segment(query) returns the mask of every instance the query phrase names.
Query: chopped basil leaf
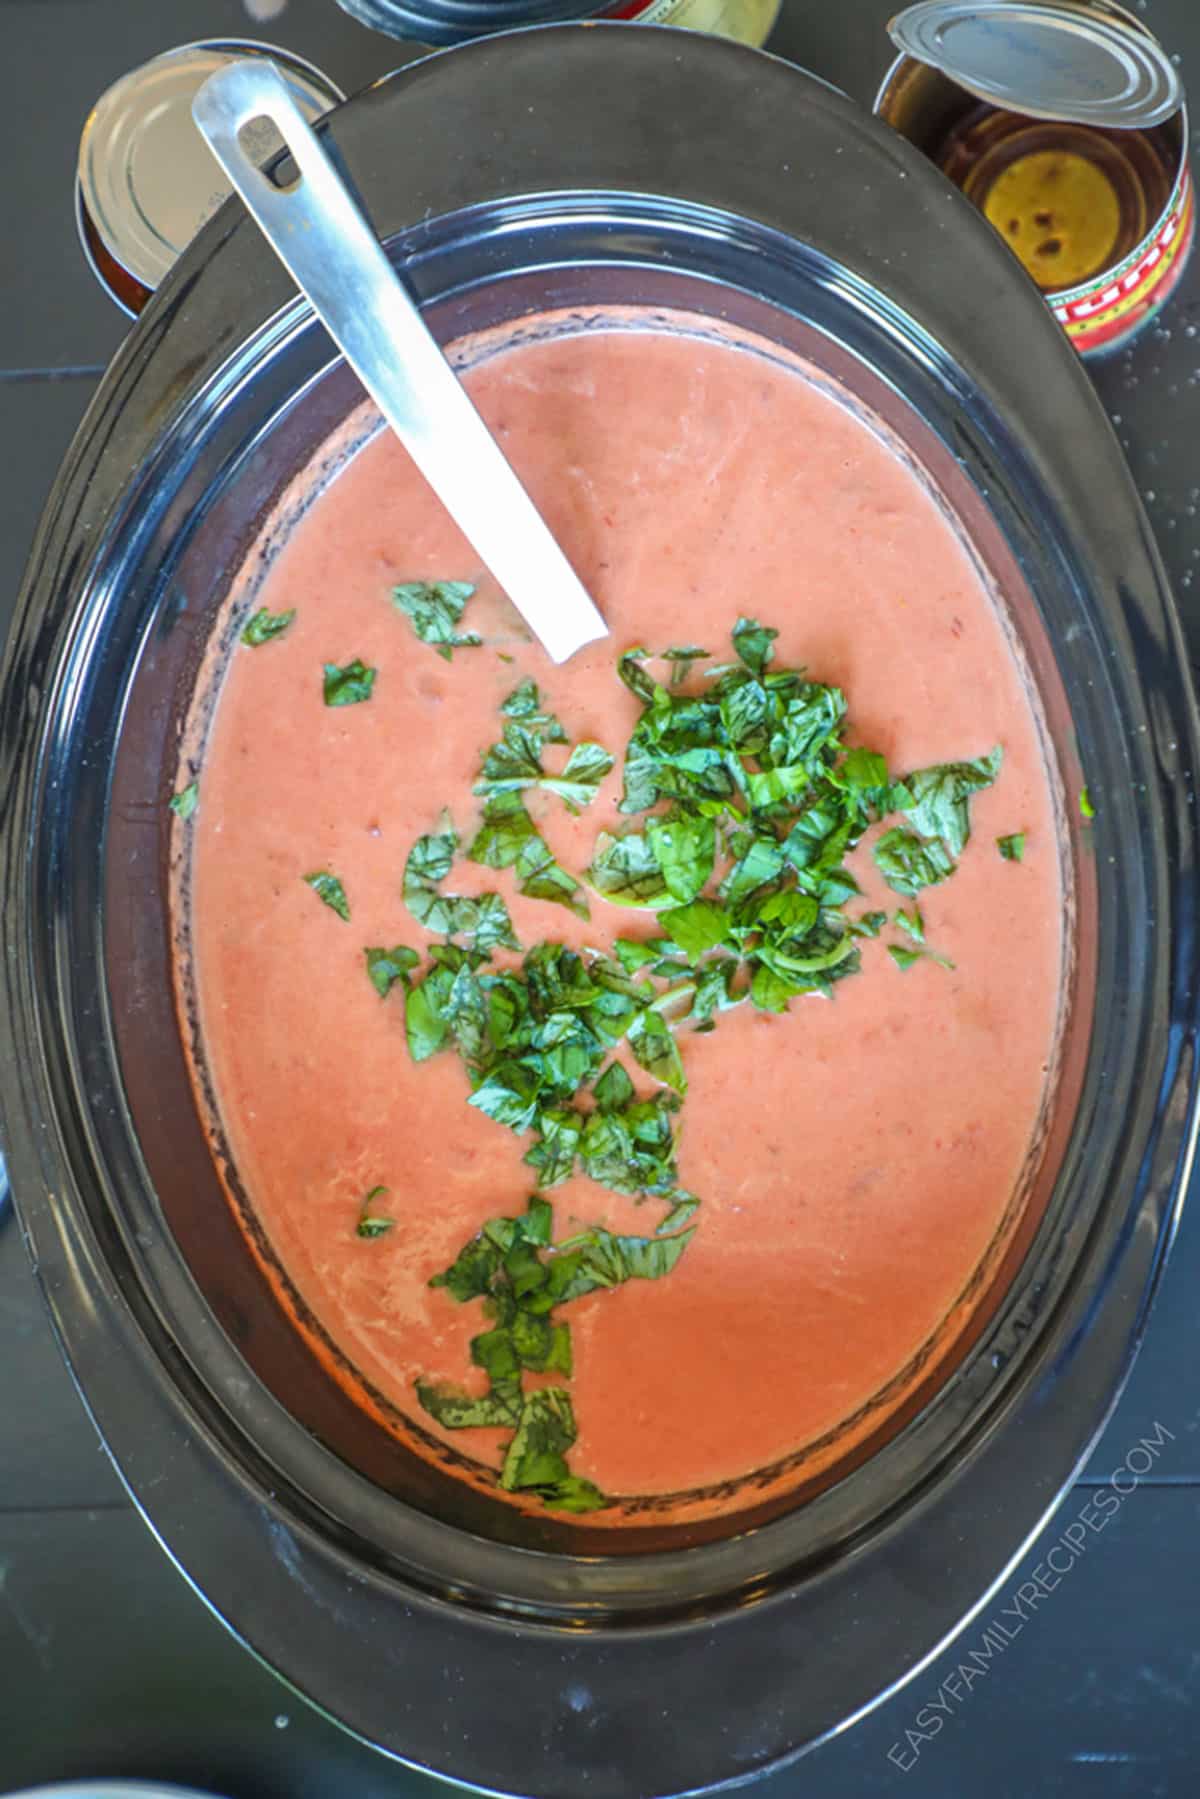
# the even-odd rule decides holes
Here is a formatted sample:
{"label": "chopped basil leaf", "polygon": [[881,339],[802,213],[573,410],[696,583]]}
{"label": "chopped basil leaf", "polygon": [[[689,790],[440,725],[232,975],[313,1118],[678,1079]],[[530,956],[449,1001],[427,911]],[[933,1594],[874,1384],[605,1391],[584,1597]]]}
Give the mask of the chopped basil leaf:
{"label": "chopped basil leaf", "polygon": [[579,1113],[567,1107],[545,1106],[539,1113],[537,1121],[539,1137],[522,1159],[537,1171],[539,1186],[545,1189],[559,1184],[573,1175],[583,1129],[583,1120]]}
{"label": "chopped basil leaf", "polygon": [[742,917],[775,939],[803,938],[809,936],[817,925],[820,915],[820,905],[814,896],[796,890],[785,890],[752,900],[743,910]]}
{"label": "chopped basil leaf", "polygon": [[377,670],[364,665],[362,661],[357,658],[343,667],[333,664],[324,664],[323,685],[324,702],[327,707],[338,707],[365,702],[371,698]]}
{"label": "chopped basil leaf", "polygon": [[785,849],[772,837],[757,837],[751,839],[722,881],[719,891],[722,899],[732,903],[779,877],[785,865]]}
{"label": "chopped basil leaf", "polygon": [[521,1362],[515,1346],[513,1332],[507,1326],[499,1326],[473,1338],[470,1347],[471,1360],[474,1364],[483,1368],[491,1380],[493,1389],[515,1380],[519,1380]]}
{"label": "chopped basil leaf", "polygon": [[781,846],[783,856],[802,878],[802,883],[810,891],[814,891],[829,872],[838,867],[855,834],[855,824],[831,798],[808,805],[795,822]]}
{"label": "chopped basil leaf", "polygon": [[536,829],[519,795],[512,792],[501,792],[489,798],[485,806],[482,826],[466,852],[469,859],[494,868],[514,867],[519,890],[528,897],[549,900],[566,906],[583,918],[588,918],[588,908],[580,893],[578,882],[560,867]]}
{"label": "chopped basil leaf", "polygon": [[906,971],[923,958],[920,950],[896,944],[888,944],[888,952],[900,970]]}
{"label": "chopped basil leaf", "polygon": [[441,1008],[443,1018],[463,1059],[470,1065],[476,1065],[487,1052],[487,1033],[489,1009],[483,988],[471,964],[478,958],[478,952],[472,952],[472,958],[452,968],[451,978]]}
{"label": "chopped basil leaf", "polygon": [[688,1224],[699,1208],[700,1202],[695,1195],[679,1190],[674,1195],[668,1196],[674,1200],[672,1208],[659,1224],[655,1234],[660,1237],[679,1231],[684,1225]]}
{"label": "chopped basil leaf", "polygon": [[491,746],[485,757],[479,777],[474,786],[474,792],[484,797],[517,792],[540,781],[543,773],[540,755],[542,740],[539,734],[520,721],[512,721],[505,725],[501,740]]}
{"label": "chopped basil leaf", "polygon": [[925,939],[924,919],[919,907],[914,905],[910,913],[902,908],[895,913],[895,921],[915,942],[923,944]]}
{"label": "chopped basil leaf", "polygon": [[647,837],[642,832],[630,831],[617,836],[602,831],[597,837],[595,856],[585,875],[586,880],[596,893],[613,903],[629,906],[651,908],[669,903],[672,897],[657,858]]}
{"label": "chopped basil leaf", "polygon": [[540,783],[543,788],[556,794],[571,806],[580,807],[587,805],[594,799],[600,783],[614,767],[613,758],[603,747],[593,742],[584,741],[574,745],[561,776],[544,776]]}
{"label": "chopped basil leaf", "polygon": [[604,1046],[587,1014],[583,1013],[557,1012],[534,1028],[531,1041],[532,1049],[540,1055],[543,1089],[557,1099],[569,1099],[595,1073],[604,1052]]}
{"label": "chopped basil leaf", "polygon": [[926,838],[941,838],[953,859],[960,857],[970,835],[969,802],[971,796],[994,783],[1002,763],[1002,749],[998,746],[989,755],[972,761],[935,765],[906,776],[902,784],[906,802],[894,808],[904,812],[918,834]]}
{"label": "chopped basil leaf", "polygon": [[682,1095],[686,1092],[687,1084],[679,1051],[673,1033],[657,1012],[648,1009],[635,1016],[628,1028],[627,1039],[631,1050],[640,1066],[662,1083]]}
{"label": "chopped basil leaf", "polygon": [[501,711],[507,717],[521,721],[531,730],[536,731],[544,742],[566,742],[567,735],[559,720],[552,714],[542,710],[539,689],[536,682],[527,676],[508,696],[502,704]]}
{"label": "chopped basil leaf", "polygon": [[778,631],[763,626],[753,619],[741,617],[732,631],[734,647],[742,662],[755,674],[762,674],[774,658],[773,642],[778,636]]}
{"label": "chopped basil leaf", "polygon": [[251,647],[258,647],[284,634],[295,619],[295,608],[274,614],[267,608],[259,608],[250,618],[241,633],[241,642]]}
{"label": "chopped basil leaf", "polygon": [[415,1062],[425,1061],[442,1048],[447,1036],[449,1027],[443,1008],[443,1001],[448,995],[448,982],[444,994],[438,978],[441,970],[436,970],[407,992],[405,1004],[405,1018],[407,1042],[410,1055]]}
{"label": "chopped basil leaf", "polygon": [[192,780],[185,787],[174,794],[169,802],[170,809],[180,820],[185,822],[193,816],[199,803],[199,790],[197,780]]}
{"label": "chopped basil leaf", "polygon": [[564,1453],[575,1443],[577,1433],[570,1397],[563,1388],[548,1387],[526,1394],[515,1433],[507,1451],[500,1475],[500,1485],[508,1491],[545,1487],[554,1488],[569,1475]]}
{"label": "chopped basil leaf", "polygon": [[928,960],[949,971],[953,971],[955,966],[951,960],[926,947],[916,948],[894,944],[888,946],[889,953],[898,966],[903,970],[907,970],[917,961]]}
{"label": "chopped basil leaf", "polygon": [[419,1404],[440,1424],[451,1429],[515,1425],[519,1414],[517,1406],[501,1397],[491,1394],[473,1397],[450,1387],[419,1380],[414,1384]]}
{"label": "chopped basil leaf", "polygon": [[468,601],[475,591],[474,584],[459,582],[418,582],[401,583],[392,589],[392,603],[409,618],[418,638],[435,649],[440,656],[449,661],[455,648],[480,646],[482,640],[477,633],[458,633],[456,629]]}
{"label": "chopped basil leaf", "polygon": [[459,840],[448,818],[444,815],[442,831],[421,836],[416,840],[407,858],[403,886],[404,902],[416,920],[431,932],[453,935],[463,928],[459,897],[442,895],[438,888],[449,872]]}
{"label": "chopped basil leaf", "polygon": [[382,1236],[394,1228],[395,1221],[392,1217],[375,1212],[373,1208],[376,1201],[387,1193],[388,1189],[381,1185],[376,1185],[365,1195],[356,1228],[356,1233],[360,1238],[373,1239]]}
{"label": "chopped basil leaf", "polygon": [[601,1112],[622,1112],[634,1098],[634,1087],[626,1069],[618,1062],[613,1062],[604,1071],[595,1084],[593,1092],[596,1105]]}
{"label": "chopped basil leaf", "polygon": [[886,761],[881,755],[862,748],[855,748],[848,751],[836,771],[837,783],[849,791],[874,796],[883,794],[888,787],[889,781]]}
{"label": "chopped basil leaf", "polygon": [[617,938],[614,942],[614,949],[619,960],[627,972],[631,973],[656,961],[661,952],[662,939],[645,941]]}
{"label": "chopped basil leaf", "polygon": [[517,864],[518,888],[523,895],[563,905],[584,919],[589,916],[589,909],[580,892],[579,883],[558,865],[542,839],[535,832]]}
{"label": "chopped basil leaf", "polygon": [[996,842],[999,853],[1002,859],[1019,863],[1023,860],[1026,838],[1024,831],[996,838]]}
{"label": "chopped basil leaf", "polygon": [[569,1378],[573,1372],[573,1359],[569,1324],[552,1322],[548,1316],[517,1310],[510,1328],[512,1343],[520,1366],[538,1372],[557,1372]]}
{"label": "chopped basil leaf", "polygon": [[674,689],[684,684],[690,675],[697,661],[711,659],[710,652],[694,645],[671,647],[662,652],[662,659],[671,662],[675,665],[672,671],[670,686]]}
{"label": "chopped basil leaf", "polygon": [[489,799],[484,809],[483,824],[467,850],[468,859],[495,869],[504,869],[518,864],[532,840],[540,842],[531,818],[517,794],[503,794]]}
{"label": "chopped basil leaf", "polygon": [[760,1010],[777,1013],[786,1011],[791,998],[811,989],[802,981],[781,973],[761,961],[755,969],[751,982],[750,995],[754,1006]]}
{"label": "chopped basil leaf", "polygon": [[449,873],[459,840],[447,815],[441,831],[423,836],[415,842],[407,860],[403,886],[404,901],[410,912],[428,931],[448,936],[471,935],[474,949],[484,955],[497,946],[520,948],[504,900],[495,892],[475,897],[441,893],[440,884]]}
{"label": "chopped basil leaf", "polygon": [[954,873],[955,864],[940,841],[933,839],[923,839],[913,832],[902,827],[894,827],[883,835],[875,845],[873,853],[876,864],[888,885],[895,891],[907,896],[914,896],[926,887],[943,881]]}
{"label": "chopped basil leaf", "polygon": [[601,781],[613,768],[613,758],[598,744],[586,742],[575,745],[561,776],[546,774],[541,761],[542,736],[529,720],[513,719],[504,728],[502,739],[489,748],[474,788],[474,793],[488,798],[517,793],[530,786],[555,793],[573,808],[585,806],[594,798]]}
{"label": "chopped basil leaf", "polygon": [[332,909],[345,922],[350,922],[350,910],[348,900],[342,882],[334,875],[328,871],[317,871],[303,876],[304,882],[316,893],[323,903]]}
{"label": "chopped basil leaf", "polygon": [[862,915],[856,920],[850,921],[849,928],[857,934],[870,938],[876,938],[887,923],[888,914],[880,909]]}
{"label": "chopped basil leaf", "polygon": [[618,674],[621,680],[638,699],[648,705],[654,702],[658,685],[641,665],[648,654],[643,648],[638,647],[625,652],[618,660]]}
{"label": "chopped basil leaf", "polygon": [[409,975],[420,959],[416,951],[404,945],[398,945],[390,951],[381,947],[364,949],[368,976],[379,995],[385,999],[395,982],[400,981],[407,988]]}
{"label": "chopped basil leaf", "polygon": [[608,1507],[611,1502],[595,1484],[582,1477],[568,1474],[551,1484],[538,1485],[537,1491],[544,1504],[549,1508],[573,1514],[581,1514]]}
{"label": "chopped basil leaf", "polygon": [[476,913],[471,927],[473,949],[479,953],[488,953],[493,947],[501,946],[516,950],[521,947],[513,929],[507,907],[501,896],[493,891],[479,895],[474,902]]}
{"label": "chopped basil leaf", "polygon": [[685,906],[665,910],[659,913],[659,924],[670,939],[693,961],[708,951],[731,940],[732,922],[728,909],[717,900],[700,898]]}
{"label": "chopped basil leaf", "polygon": [[646,839],[661,872],[663,882],[671,898],[679,905],[686,905],[698,895],[712,875],[715,855],[716,835],[715,821],[707,815],[690,815],[678,810],[649,822],[646,829]]}
{"label": "chopped basil leaf", "polygon": [[756,811],[766,810],[805,793],[810,786],[811,776],[807,764],[801,763],[793,765],[785,765],[768,771],[749,774],[748,791],[751,804]]}
{"label": "chopped basil leaf", "polygon": [[695,989],[690,1016],[691,1022],[699,1028],[711,1027],[715,1012],[729,1009],[741,1003],[748,993],[745,988],[735,991],[734,983],[739,967],[737,958],[730,956],[719,956],[706,961],[696,972]]}
{"label": "chopped basil leaf", "polygon": [[486,1076],[469,1098],[468,1103],[494,1120],[520,1133],[531,1126],[537,1116],[541,1085],[537,1073],[516,1061],[501,1062]]}
{"label": "chopped basil leaf", "polygon": [[658,1280],[673,1270],[694,1235],[695,1226],[670,1237],[617,1236],[599,1225],[559,1246],[551,1266],[550,1284],[557,1303],[565,1303],[595,1291],[612,1289],[633,1279]]}
{"label": "chopped basil leaf", "polygon": [[666,1090],[647,1101],[632,1100],[622,1109],[597,1110],[587,1115],[579,1146],[579,1160],[585,1175],[617,1192],[632,1194],[665,1194],[677,1186],[676,1149],[673,1115],[680,1103],[675,1093]]}

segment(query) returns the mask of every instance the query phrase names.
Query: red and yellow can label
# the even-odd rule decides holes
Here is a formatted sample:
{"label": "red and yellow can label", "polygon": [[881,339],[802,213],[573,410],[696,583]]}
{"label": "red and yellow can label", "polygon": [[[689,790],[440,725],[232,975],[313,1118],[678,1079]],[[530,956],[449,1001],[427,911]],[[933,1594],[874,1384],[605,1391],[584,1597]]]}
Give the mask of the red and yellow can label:
{"label": "red and yellow can label", "polygon": [[1048,302],[1077,350],[1082,354],[1114,348],[1134,334],[1170,296],[1182,274],[1195,233],[1195,198],[1186,157],[1166,209],[1156,227],[1120,264],[1089,281],[1051,295]]}
{"label": "red and yellow can label", "polygon": [[616,0],[600,15],[608,19],[650,24],[673,25],[722,36],[757,47],[764,43],[774,24],[780,10],[781,0]]}

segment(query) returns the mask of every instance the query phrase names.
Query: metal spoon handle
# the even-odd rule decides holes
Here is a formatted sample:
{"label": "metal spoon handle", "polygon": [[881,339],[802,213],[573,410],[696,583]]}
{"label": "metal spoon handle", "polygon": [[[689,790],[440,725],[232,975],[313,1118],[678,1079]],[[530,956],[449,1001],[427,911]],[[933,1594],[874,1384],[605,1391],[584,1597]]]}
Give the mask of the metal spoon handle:
{"label": "metal spoon handle", "polygon": [[[322,144],[306,122],[275,65],[258,60],[233,61],[209,77],[193,101],[193,118],[251,214],[375,402],[461,530],[557,663],[607,632],[602,617],[440,350]],[[288,189],[279,188],[248,156],[238,137],[244,126],[265,116],[274,124],[296,164],[300,179]]]}

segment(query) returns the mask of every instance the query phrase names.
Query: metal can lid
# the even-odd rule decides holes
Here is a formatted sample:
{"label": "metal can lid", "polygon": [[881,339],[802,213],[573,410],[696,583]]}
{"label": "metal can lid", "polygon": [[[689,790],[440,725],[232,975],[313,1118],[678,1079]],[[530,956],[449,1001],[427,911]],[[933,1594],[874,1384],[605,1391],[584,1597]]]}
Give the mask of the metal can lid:
{"label": "metal can lid", "polygon": [[[251,41],[223,40],[190,44],[162,54],[118,79],[92,107],[81,137],[77,169],[77,198],[81,212],[107,254],[143,288],[153,291],[194,235],[231,192],[225,176],[193,123],[190,104],[200,84],[221,65],[244,56],[266,56],[278,64],[306,117],[314,120],[345,97],[321,71],[289,52]],[[252,149],[264,163],[283,146],[274,129],[264,123]]]}
{"label": "metal can lid", "polygon": [[394,37],[413,38],[429,44],[456,44],[473,38],[525,26],[578,21],[606,13],[613,0],[549,0],[337,0],[344,11],[364,25]]}
{"label": "metal can lid", "polygon": [[897,49],[940,70],[963,88],[998,107],[1036,117],[1114,128],[1145,128],[1164,121],[1179,110],[1185,96],[1178,72],[1154,37],[1118,7],[1091,0],[919,0],[890,21],[888,31]]}

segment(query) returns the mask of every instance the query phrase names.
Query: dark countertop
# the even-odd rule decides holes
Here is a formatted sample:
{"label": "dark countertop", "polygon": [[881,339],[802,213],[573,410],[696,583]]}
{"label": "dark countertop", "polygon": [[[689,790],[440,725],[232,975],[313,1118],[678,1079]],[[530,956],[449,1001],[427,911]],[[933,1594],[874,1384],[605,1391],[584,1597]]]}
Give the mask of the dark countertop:
{"label": "dark countertop", "polygon": [[[943,1799],[970,1791],[977,1799],[1194,1796],[1200,1786],[1200,1632],[1193,1621],[1200,1566],[1200,1365],[1195,1353],[1193,1280],[1200,1275],[1200,1205],[1185,1216],[1139,1362],[1080,1483],[986,1609],[950,1650],[857,1726],[753,1789],[766,1797],[895,1795],[906,1788]],[[190,1784],[235,1799],[411,1799],[446,1790],[363,1749],[288,1691],[225,1632],[170,1564],[131,1507],[61,1364],[12,1214],[0,1220],[0,1792],[41,1781],[118,1774]],[[6,252],[0,275],[0,615],[7,624],[33,528],[59,459],[126,324],[86,270],[75,236],[70,187],[78,132],[89,103],[121,72],[160,50],[201,36],[259,36],[309,55],[349,92],[399,63],[398,47],[356,25],[327,0],[6,0],[1,13],[6,74]],[[1194,662],[1200,654],[1200,261],[1196,257],[1172,303],[1134,346],[1093,371],[1149,507],[1190,634]],[[890,56],[883,29],[893,0],[788,0],[772,46],[868,103]],[[1137,9],[1193,75],[1200,74],[1200,11],[1195,0],[1136,0]],[[967,1686],[954,1671],[998,1618],[1012,1639]],[[654,1729],[652,1708],[629,1728]],[[1040,1591],[1026,1584],[1046,1558]]]}

